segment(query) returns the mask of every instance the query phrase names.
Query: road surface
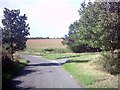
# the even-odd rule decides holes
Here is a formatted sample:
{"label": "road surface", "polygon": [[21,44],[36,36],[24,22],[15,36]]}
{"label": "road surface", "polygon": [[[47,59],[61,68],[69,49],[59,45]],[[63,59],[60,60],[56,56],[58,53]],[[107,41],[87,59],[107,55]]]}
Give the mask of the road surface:
{"label": "road surface", "polygon": [[16,88],[24,88],[28,89],[37,88],[81,88],[77,80],[76,80],[68,73],[62,68],[60,63],[64,63],[67,59],[61,59],[57,61],[59,62],[55,62],[55,60],[51,61],[52,60],[46,60],[44,59],[40,56],[23,55],[20,56],[24,58],[25,58],[31,62],[23,69],[18,73],[16,77],[11,80],[8,84],[8,86],[10,86]]}

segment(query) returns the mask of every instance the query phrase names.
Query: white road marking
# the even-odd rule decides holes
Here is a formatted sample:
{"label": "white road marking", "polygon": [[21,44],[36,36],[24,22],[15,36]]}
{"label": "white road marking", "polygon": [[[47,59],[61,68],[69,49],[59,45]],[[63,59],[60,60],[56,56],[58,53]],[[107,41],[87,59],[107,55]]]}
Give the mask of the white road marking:
{"label": "white road marking", "polygon": [[60,63],[58,61],[54,60],[53,59],[52,63]]}

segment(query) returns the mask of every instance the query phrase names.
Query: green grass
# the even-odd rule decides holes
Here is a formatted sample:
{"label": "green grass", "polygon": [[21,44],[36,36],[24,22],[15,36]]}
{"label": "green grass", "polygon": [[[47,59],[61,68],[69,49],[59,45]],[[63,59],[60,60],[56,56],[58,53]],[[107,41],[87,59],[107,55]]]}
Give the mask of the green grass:
{"label": "green grass", "polygon": [[27,63],[27,61],[23,58],[19,58],[20,63],[16,64],[15,65],[14,69],[11,70],[2,74],[2,79],[3,83],[9,80],[15,76],[19,70],[23,68]]}
{"label": "green grass", "polygon": [[25,48],[27,49],[23,51],[19,51],[20,53],[30,55],[36,55],[43,56],[49,54],[56,54],[65,53],[71,51],[69,49],[61,48],[36,48],[38,49],[34,48]]}
{"label": "green grass", "polygon": [[63,65],[63,68],[70,73],[73,77],[79,81],[80,85],[84,86],[82,87],[91,88],[117,88],[117,82],[118,84],[117,77],[113,76],[110,75],[110,74],[96,70],[91,67],[93,66],[91,66],[87,63],[67,63]]}
{"label": "green grass", "polygon": [[70,58],[70,60],[90,60],[94,57],[100,54],[98,53],[50,53],[48,54],[43,54],[43,57],[51,60],[59,59],[64,58]]}
{"label": "green grass", "polygon": [[[98,53],[81,53],[79,57],[73,57],[69,60],[71,61],[69,61],[62,66],[66,71],[67,71],[75,78],[79,81],[80,85],[83,85],[84,87],[91,88],[117,88],[118,86],[118,76],[116,76],[110,75],[110,74],[100,70],[96,64],[93,64],[95,63],[91,61],[94,61],[100,54]],[[86,60],[90,60],[86,62],[85,62]],[[78,61],[80,62],[77,62]]]}
{"label": "green grass", "polygon": [[[100,66],[99,68],[100,63],[98,63],[98,59],[100,55],[100,53],[67,53],[71,51],[65,48],[67,47],[61,44],[61,40],[52,40],[48,39],[50,40],[32,40],[28,41],[27,45],[27,49],[25,51],[21,51],[21,53],[26,54],[42,56],[45,58],[52,60],[56,60],[62,58],[69,58],[69,61],[62,65],[63,68],[70,73],[73,77],[79,81],[80,85],[84,86],[82,87],[95,88],[114,88],[118,87],[118,77],[120,77],[120,75],[115,76],[108,73],[102,70]],[[16,72],[25,65],[24,63],[27,62],[22,59],[21,58],[21,62],[24,62],[20,64],[19,64],[16,69],[7,73],[5,77],[9,78],[8,79],[15,75]],[[12,73],[14,74],[11,74]]]}
{"label": "green grass", "polygon": [[[54,51],[50,52],[45,50],[45,49],[39,49],[29,48],[23,53],[27,54],[38,55],[44,56],[43,57],[48,59],[51,60],[55,60],[63,58],[69,58],[69,61],[65,63],[62,67],[67,71],[75,78],[79,81],[80,85],[84,86],[82,87],[95,88],[114,88],[118,87],[118,80],[117,76],[113,76],[108,73],[101,69],[101,66],[99,67],[98,59],[100,55],[100,53],[73,53],[69,53],[59,52],[61,51],[59,48],[57,52],[54,47]],[[49,50],[51,48],[47,49],[49,48],[46,49]]]}
{"label": "green grass", "polygon": [[52,53],[54,54],[51,53],[49,54],[44,54],[43,57],[51,60],[59,59],[64,58],[69,58],[81,56],[79,54],[71,53]]}
{"label": "green grass", "polygon": [[72,76],[76,78],[80,83],[81,84],[85,86],[92,85],[98,76],[99,75],[94,75],[94,76],[89,74],[86,70],[81,67],[80,66],[78,70],[78,67],[76,63],[68,63],[62,66],[66,69],[64,70],[67,70],[70,74],[71,72]]}

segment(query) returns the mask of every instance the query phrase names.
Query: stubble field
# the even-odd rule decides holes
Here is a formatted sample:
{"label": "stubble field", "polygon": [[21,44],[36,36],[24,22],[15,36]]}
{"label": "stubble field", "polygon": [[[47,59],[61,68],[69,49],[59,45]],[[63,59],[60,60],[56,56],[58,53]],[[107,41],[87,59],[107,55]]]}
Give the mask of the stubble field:
{"label": "stubble field", "polygon": [[62,39],[28,39],[27,42],[27,47],[32,48],[38,49],[39,47],[39,49],[52,48],[58,48],[62,49],[66,48],[66,45],[64,45],[60,42],[62,42]]}

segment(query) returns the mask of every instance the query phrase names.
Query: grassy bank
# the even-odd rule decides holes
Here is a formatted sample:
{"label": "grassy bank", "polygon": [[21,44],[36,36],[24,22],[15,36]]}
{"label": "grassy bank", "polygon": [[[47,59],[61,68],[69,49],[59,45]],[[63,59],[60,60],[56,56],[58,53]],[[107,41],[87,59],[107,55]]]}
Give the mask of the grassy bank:
{"label": "grassy bank", "polygon": [[23,68],[27,63],[27,60],[26,60],[22,58],[17,59],[19,60],[19,63],[15,64],[15,65],[14,69],[13,69],[2,74],[2,81],[3,83],[9,80],[15,76],[19,70]]}
{"label": "grassy bank", "polygon": [[118,88],[118,75],[112,75],[108,73],[98,64],[96,64],[96,62],[100,56],[100,53],[78,53],[80,54],[72,53],[64,53],[59,54],[47,54],[43,56],[44,58],[56,60],[56,59],[69,57],[70,58],[69,61],[66,62],[62,67],[67,71],[76,79],[79,81],[80,85],[83,85],[83,87],[92,88]]}
{"label": "grassy bank", "polygon": [[89,64],[87,63],[88,64],[82,63],[77,64],[75,63],[67,63],[63,65],[63,68],[67,71],[72,74],[73,77],[77,79],[80,83],[82,85],[85,87],[90,88],[117,88],[118,86],[118,80],[117,76],[114,76],[104,72],[97,70]]}

